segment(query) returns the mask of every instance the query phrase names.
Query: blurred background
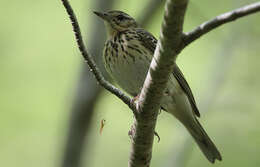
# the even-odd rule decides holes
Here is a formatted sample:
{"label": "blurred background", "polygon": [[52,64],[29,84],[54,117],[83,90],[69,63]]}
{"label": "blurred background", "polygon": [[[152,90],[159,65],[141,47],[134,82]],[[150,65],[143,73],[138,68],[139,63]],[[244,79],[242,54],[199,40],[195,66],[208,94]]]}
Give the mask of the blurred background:
{"label": "blurred background", "polygon": [[[69,19],[60,1],[39,1],[27,0],[22,2],[17,0],[10,1],[2,0],[0,14],[0,160],[0,166],[11,167],[58,167],[68,167],[89,166],[93,167],[112,166],[127,166],[131,142],[127,134],[133,119],[132,111],[114,96],[105,91],[97,84],[80,54],[76,45]],[[254,14],[223,26],[209,33],[186,48],[179,56],[177,61],[192,89],[202,115],[200,121],[219,149],[223,157],[223,162],[217,162],[214,166],[228,167],[232,166],[241,167],[247,166],[254,167],[260,166],[260,112],[260,79],[259,75],[260,67],[260,21],[260,14]],[[93,15],[92,10],[120,9],[135,17],[141,25],[158,37],[162,19],[164,1],[153,0],[135,1],[110,0],[82,1],[78,0],[71,2],[79,21],[85,42],[89,51],[95,58],[102,69],[101,57],[105,36],[102,21]],[[159,115],[156,130],[162,139],[159,143],[155,140],[153,151],[152,166],[173,167],[204,166],[211,166],[182,126],[175,119],[163,112]],[[185,32],[189,31],[198,25],[220,14],[253,2],[253,0],[221,0],[212,2],[202,0],[200,1],[190,1],[184,27]],[[107,120],[101,136],[99,132],[101,119]]]}

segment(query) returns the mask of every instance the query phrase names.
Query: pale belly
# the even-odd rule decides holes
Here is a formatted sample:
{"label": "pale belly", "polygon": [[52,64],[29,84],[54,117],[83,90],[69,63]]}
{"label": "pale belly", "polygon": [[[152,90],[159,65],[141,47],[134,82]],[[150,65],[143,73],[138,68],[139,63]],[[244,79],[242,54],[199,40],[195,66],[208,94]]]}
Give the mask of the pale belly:
{"label": "pale belly", "polygon": [[116,83],[123,89],[128,93],[133,96],[137,96],[142,88],[147,72],[149,68],[149,63],[144,63],[144,61],[142,60],[138,60],[138,56],[136,56],[135,61],[133,59],[129,59],[128,57],[127,61],[123,56],[117,58],[114,63],[109,66],[111,67],[106,67],[108,72],[109,72]]}
{"label": "pale belly", "polygon": [[106,41],[106,45],[108,49],[104,50],[104,56],[105,66],[107,71],[118,85],[128,93],[133,96],[137,96],[140,92],[142,88],[152,57],[152,53],[142,46],[142,44],[137,40],[131,39],[133,40],[127,40],[125,36],[121,34],[120,39],[114,40],[114,39]]}
{"label": "pale belly", "polygon": [[[106,42],[106,48],[109,48],[104,50],[104,58],[105,66],[107,71],[116,83],[124,90],[129,94],[133,96],[137,96],[141,90],[149,68],[153,53],[150,52],[149,49],[144,48],[140,42],[136,40],[128,40],[123,36],[121,36],[120,40],[116,39],[111,39]],[[191,106],[187,97],[180,86],[174,75],[171,75],[162,99],[161,100],[161,107],[173,115],[183,123],[189,120],[194,119],[194,115]],[[130,49],[134,47],[139,49]]]}

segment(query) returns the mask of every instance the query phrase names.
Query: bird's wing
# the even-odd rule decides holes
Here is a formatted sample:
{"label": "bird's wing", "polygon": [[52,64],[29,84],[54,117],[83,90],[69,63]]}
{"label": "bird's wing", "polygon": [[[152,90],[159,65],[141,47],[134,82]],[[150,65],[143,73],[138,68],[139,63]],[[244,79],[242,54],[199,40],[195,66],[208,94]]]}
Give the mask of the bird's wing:
{"label": "bird's wing", "polygon": [[200,116],[200,114],[198,109],[192,92],[191,89],[188,84],[185,78],[184,77],[184,76],[178,66],[175,64],[173,71],[173,74],[175,78],[176,78],[183,90],[186,94],[188,98],[194,112],[199,118]]}
{"label": "bird's wing", "polygon": [[[200,117],[200,114],[198,109],[193,95],[191,89],[188,84],[182,73],[177,65],[175,64],[173,71],[173,74],[176,79],[180,85],[183,90],[186,94],[188,98],[194,112],[196,116]],[[157,39],[150,33],[144,30],[145,29],[138,28],[137,31],[139,35],[140,41],[142,41],[143,45],[153,53],[154,53],[156,47],[157,41]]]}
{"label": "bird's wing", "polygon": [[156,47],[157,41],[157,40],[152,34],[141,28],[137,28],[139,29],[136,29],[138,36],[139,39],[140,37],[140,40],[144,47],[146,47],[151,53],[152,55],[154,52]]}

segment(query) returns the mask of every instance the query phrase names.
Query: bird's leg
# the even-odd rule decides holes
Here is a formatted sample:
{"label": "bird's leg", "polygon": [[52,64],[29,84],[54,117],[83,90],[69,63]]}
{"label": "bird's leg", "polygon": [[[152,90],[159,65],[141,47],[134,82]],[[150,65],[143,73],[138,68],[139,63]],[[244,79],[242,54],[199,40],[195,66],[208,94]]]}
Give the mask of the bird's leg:
{"label": "bird's leg", "polygon": [[135,117],[138,117],[137,111],[138,112],[141,112],[141,109],[140,109],[138,101],[139,97],[140,94],[138,94],[132,98],[130,102],[131,102],[131,105],[136,105],[137,112],[135,114],[134,112]]}
{"label": "bird's leg", "polygon": [[131,101],[132,104],[136,102],[138,99],[140,94],[138,94],[138,95],[132,98]]}
{"label": "bird's leg", "polygon": [[158,114],[160,115],[163,109],[161,108],[160,107]]}
{"label": "bird's leg", "polygon": [[159,134],[155,131],[154,130],[154,134],[158,139],[158,144],[160,142],[160,138]]}

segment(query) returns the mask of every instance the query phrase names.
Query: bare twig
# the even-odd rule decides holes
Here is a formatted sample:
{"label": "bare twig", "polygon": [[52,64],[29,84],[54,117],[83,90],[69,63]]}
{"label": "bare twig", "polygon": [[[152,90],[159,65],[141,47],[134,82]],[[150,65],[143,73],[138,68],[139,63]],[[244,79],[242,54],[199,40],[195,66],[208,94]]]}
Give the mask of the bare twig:
{"label": "bare twig", "polygon": [[[94,118],[94,107],[103,89],[98,85],[96,80],[92,73],[89,70],[85,62],[81,64],[81,69],[78,80],[76,85],[76,89],[72,106],[70,113],[68,125],[68,130],[66,138],[65,150],[62,159],[61,167],[77,167],[81,166],[81,159],[84,158],[84,159],[89,158],[90,151],[88,151],[89,146],[89,134],[93,118]],[[93,55],[94,60],[97,64],[100,68],[103,74],[102,66],[98,65],[101,64],[101,58],[100,54],[102,53],[103,43],[105,39],[105,32],[103,28],[100,24],[99,20],[94,20],[91,25],[90,35],[88,35],[88,40],[91,41],[89,46],[89,50]],[[93,2],[93,7],[99,10],[106,10],[110,8],[114,4],[114,0],[107,0],[105,1],[101,0],[97,0]],[[96,38],[96,34],[100,34],[99,38]]]}
{"label": "bare twig", "polygon": [[162,33],[155,52],[154,57],[150,66],[148,74],[146,78],[138,100],[139,113],[134,122],[133,131],[133,136],[132,148],[129,161],[129,167],[146,167],[150,166],[150,162],[152,154],[152,148],[154,136],[154,131],[156,123],[160,101],[167,83],[169,77],[172,71],[177,55],[176,51],[181,42],[181,38],[184,16],[188,2],[187,0],[168,0],[166,4],[164,19],[162,26]]}
{"label": "bare twig", "polygon": [[260,2],[256,2],[256,3],[251,4],[237,9],[230,12],[225,13],[218,16],[213,19],[206,22],[202,24],[190,32],[183,34],[183,46],[181,49],[188,45],[199,38],[203,35],[216,28],[224,24],[235,20],[244,16],[246,16],[260,11]]}
{"label": "bare twig", "polygon": [[88,53],[83,42],[81,33],[80,28],[73,10],[67,0],[61,0],[70,18],[73,28],[78,46],[81,53],[83,57],[89,66],[91,72],[93,73],[99,84],[109,91],[113,94],[117,96],[119,98],[132,109],[135,114],[136,109],[134,104],[132,103],[131,102],[131,98],[126,95],[121,91],[117,88],[115,87],[107,81],[105,80],[100,71],[97,67],[91,55],[89,54]]}

